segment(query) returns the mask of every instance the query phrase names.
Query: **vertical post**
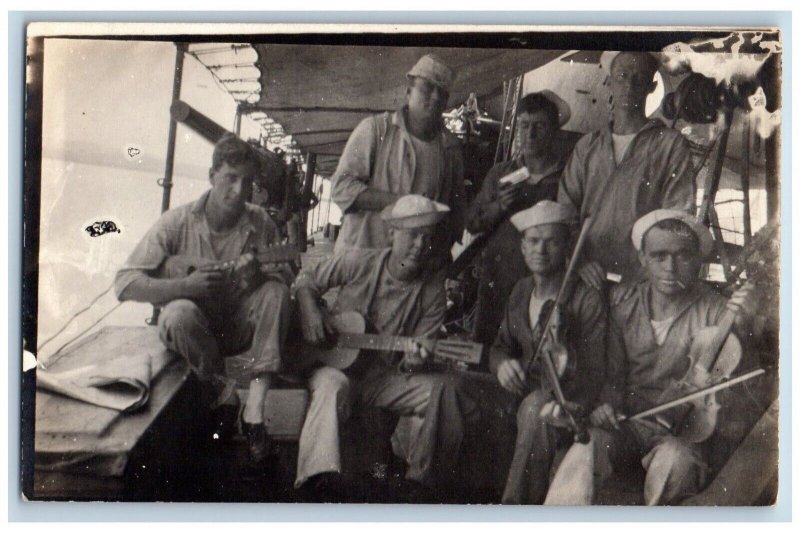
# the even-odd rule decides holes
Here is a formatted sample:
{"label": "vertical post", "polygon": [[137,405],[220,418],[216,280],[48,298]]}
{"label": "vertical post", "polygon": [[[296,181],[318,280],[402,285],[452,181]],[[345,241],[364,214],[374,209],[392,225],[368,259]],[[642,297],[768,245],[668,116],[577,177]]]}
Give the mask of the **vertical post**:
{"label": "vertical post", "polygon": [[751,233],[750,198],[749,192],[750,180],[750,157],[751,135],[749,118],[745,118],[743,130],[743,150],[742,166],[740,174],[743,197],[743,245],[746,246],[750,243]]}
{"label": "vertical post", "polygon": [[241,105],[237,106],[236,114],[234,120],[234,124],[233,131],[237,137],[241,137],[241,126],[242,112]]}
{"label": "vertical post", "polygon": [[302,205],[304,206],[303,227],[303,236],[300,243],[300,247],[301,251],[305,252],[307,248],[309,218],[308,206],[313,193],[313,189],[316,164],[316,153],[308,153],[306,160],[306,169],[302,195]]}
{"label": "vertical post", "polygon": [[767,199],[767,220],[780,220],[780,182],[779,177],[780,161],[780,128],[776,128],[768,138],[764,140],[765,154],[765,184]]}
{"label": "vertical post", "polygon": [[[163,187],[161,210],[162,213],[169,209],[173,176],[176,139],[177,122],[170,113],[167,153],[166,157],[164,178],[159,183]],[[180,100],[180,96],[182,80],[182,74],[185,52],[188,47],[186,43],[176,43],[176,58],[171,105]],[[152,315],[146,322],[151,325],[157,324],[160,311],[160,307],[154,305]]]}
{"label": "vertical post", "polygon": [[[167,153],[165,167],[165,174],[161,184],[163,188],[162,203],[161,209],[162,213],[169,209],[174,167],[177,122],[170,116]],[[172,104],[180,99],[184,55],[187,48],[187,43],[176,43],[176,58],[172,97]]]}

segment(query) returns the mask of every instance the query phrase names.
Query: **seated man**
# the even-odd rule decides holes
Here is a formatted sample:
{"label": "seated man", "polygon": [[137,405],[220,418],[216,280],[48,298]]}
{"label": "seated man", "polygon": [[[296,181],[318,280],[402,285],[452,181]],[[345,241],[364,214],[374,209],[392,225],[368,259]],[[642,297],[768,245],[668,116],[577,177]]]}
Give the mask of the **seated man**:
{"label": "seated man", "polygon": [[[490,353],[490,366],[503,388],[520,397],[525,396],[517,410],[517,436],[515,450],[502,499],[503,503],[541,504],[546,494],[550,469],[558,444],[569,439],[570,433],[549,424],[540,414],[552,397],[551,390],[540,361],[534,361],[529,374],[524,369],[525,361],[532,360],[543,333],[545,317],[539,319],[546,301],[555,299],[563,281],[570,252],[571,230],[577,220],[577,214],[573,208],[546,199],[510,217],[511,222],[522,234],[521,251],[531,275],[518,281],[511,293],[498,334]],[[604,369],[604,348],[607,320],[601,293],[573,277],[572,290],[565,292],[563,321],[576,361],[554,361],[557,370],[562,372],[562,389],[569,400],[584,408],[592,406],[599,391],[599,377]]]}
{"label": "seated man", "polygon": [[[429,485],[435,484],[452,471],[458,456],[466,421],[476,414],[476,405],[462,394],[459,381],[455,376],[427,371],[430,353],[418,345],[400,357],[396,352],[368,352],[346,372],[325,366],[312,370],[308,382],[311,399],[299,443],[296,486],[300,487],[312,477],[311,486],[342,470],[339,433],[340,425],[348,417],[351,404],[356,401],[365,406],[383,407],[401,415],[416,418],[420,423],[411,425],[414,433],[408,452],[407,479]],[[389,336],[436,337],[440,331],[446,308],[444,286],[440,273],[430,271],[431,244],[436,224],[445,216],[450,208],[419,195],[406,195],[385,209],[382,215],[388,226],[391,247],[380,250],[353,249],[342,252],[310,269],[306,269],[297,277],[295,293],[301,316],[303,338],[309,343],[321,344],[333,334],[329,317],[320,306],[320,297],[335,286],[340,289],[331,313],[355,311],[363,315],[370,331]]]}
{"label": "seated man", "polygon": [[[630,290],[624,286],[616,287],[611,294],[612,302],[607,350],[608,369],[598,405],[591,414],[590,444],[573,444],[557,471],[545,503],[564,505],[585,505],[593,503],[595,493],[612,472],[614,465],[640,463],[645,470],[644,499],[648,505],[677,503],[701,490],[705,483],[707,466],[700,446],[681,438],[676,428],[686,409],[667,411],[656,417],[620,422],[617,415],[624,413],[630,416],[661,403],[661,396],[674,380],[680,380],[688,370],[689,360],[687,356],[692,340],[700,329],[717,324],[726,309],[726,300],[698,279],[701,260],[713,249],[709,230],[683,211],[660,209],[641,217],[632,228],[632,239],[647,277]],[[737,312],[750,296],[752,286],[746,283],[727,303],[728,308]]]}
{"label": "seated man", "polygon": [[[260,163],[248,144],[232,135],[226,135],[215,145],[209,176],[212,187],[196,201],[165,212],[133,251],[126,264],[116,275],[115,290],[120,301],[133,300],[162,306],[158,322],[160,336],[165,345],[185,358],[204,385],[204,404],[221,414],[223,405],[234,406],[238,403],[233,382],[224,376],[224,357],[247,350],[248,372],[251,379],[248,396],[242,415],[248,439],[249,457],[253,465],[261,464],[268,455],[268,442],[263,422],[264,401],[271,382],[271,376],[281,367],[281,352],[288,325],[291,273],[287,267],[259,267],[251,251],[279,241],[276,226],[264,210],[246,202],[252,190],[252,181]],[[221,271],[206,272],[199,268],[182,277],[170,278],[173,265],[188,257],[200,264],[237,260],[236,273],[241,282],[235,287]]]}

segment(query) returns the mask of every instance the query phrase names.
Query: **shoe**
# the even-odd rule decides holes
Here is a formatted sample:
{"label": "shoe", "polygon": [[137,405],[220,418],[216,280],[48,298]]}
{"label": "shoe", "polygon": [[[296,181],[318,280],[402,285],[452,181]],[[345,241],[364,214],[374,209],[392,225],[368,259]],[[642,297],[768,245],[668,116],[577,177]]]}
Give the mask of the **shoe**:
{"label": "shoe", "polygon": [[242,428],[246,439],[248,451],[248,459],[251,464],[258,465],[265,463],[270,451],[270,440],[267,434],[264,423],[250,424],[242,421]]}

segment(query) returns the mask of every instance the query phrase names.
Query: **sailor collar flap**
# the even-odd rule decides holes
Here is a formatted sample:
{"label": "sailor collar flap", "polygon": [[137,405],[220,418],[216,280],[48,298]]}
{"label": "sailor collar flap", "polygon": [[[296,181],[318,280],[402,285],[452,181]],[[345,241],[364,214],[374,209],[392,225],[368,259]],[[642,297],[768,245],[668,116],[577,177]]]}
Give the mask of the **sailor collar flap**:
{"label": "sailor collar flap", "polygon": [[[706,295],[711,290],[706,284],[701,281],[697,281],[694,288],[691,293],[691,296],[671,319],[674,321],[678,319],[692,307],[695,303]],[[651,291],[652,287],[650,281],[646,279],[638,282],[635,293],[638,295],[638,305],[643,306],[643,312],[649,320],[653,320],[650,308]]]}

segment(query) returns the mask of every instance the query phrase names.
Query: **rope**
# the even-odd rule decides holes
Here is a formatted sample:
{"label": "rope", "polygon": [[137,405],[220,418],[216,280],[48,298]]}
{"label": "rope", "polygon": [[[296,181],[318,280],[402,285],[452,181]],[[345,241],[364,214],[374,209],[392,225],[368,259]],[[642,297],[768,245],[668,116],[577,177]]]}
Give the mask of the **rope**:
{"label": "rope", "polygon": [[45,346],[66,329],[72,321],[80,315],[87,311],[103,296],[110,291],[113,287],[113,282],[111,285],[99,294],[91,301],[89,305],[72,315],[67,321],[56,333],[51,336],[38,346],[37,351],[41,351],[43,348]]}
{"label": "rope", "polygon": [[[114,311],[121,306],[123,302],[118,302],[117,304],[73,338],[60,346],[48,360],[48,366],[58,360],[56,357],[67,346],[82,338],[87,332],[93,328]],[[43,366],[43,368],[47,368]]]}

